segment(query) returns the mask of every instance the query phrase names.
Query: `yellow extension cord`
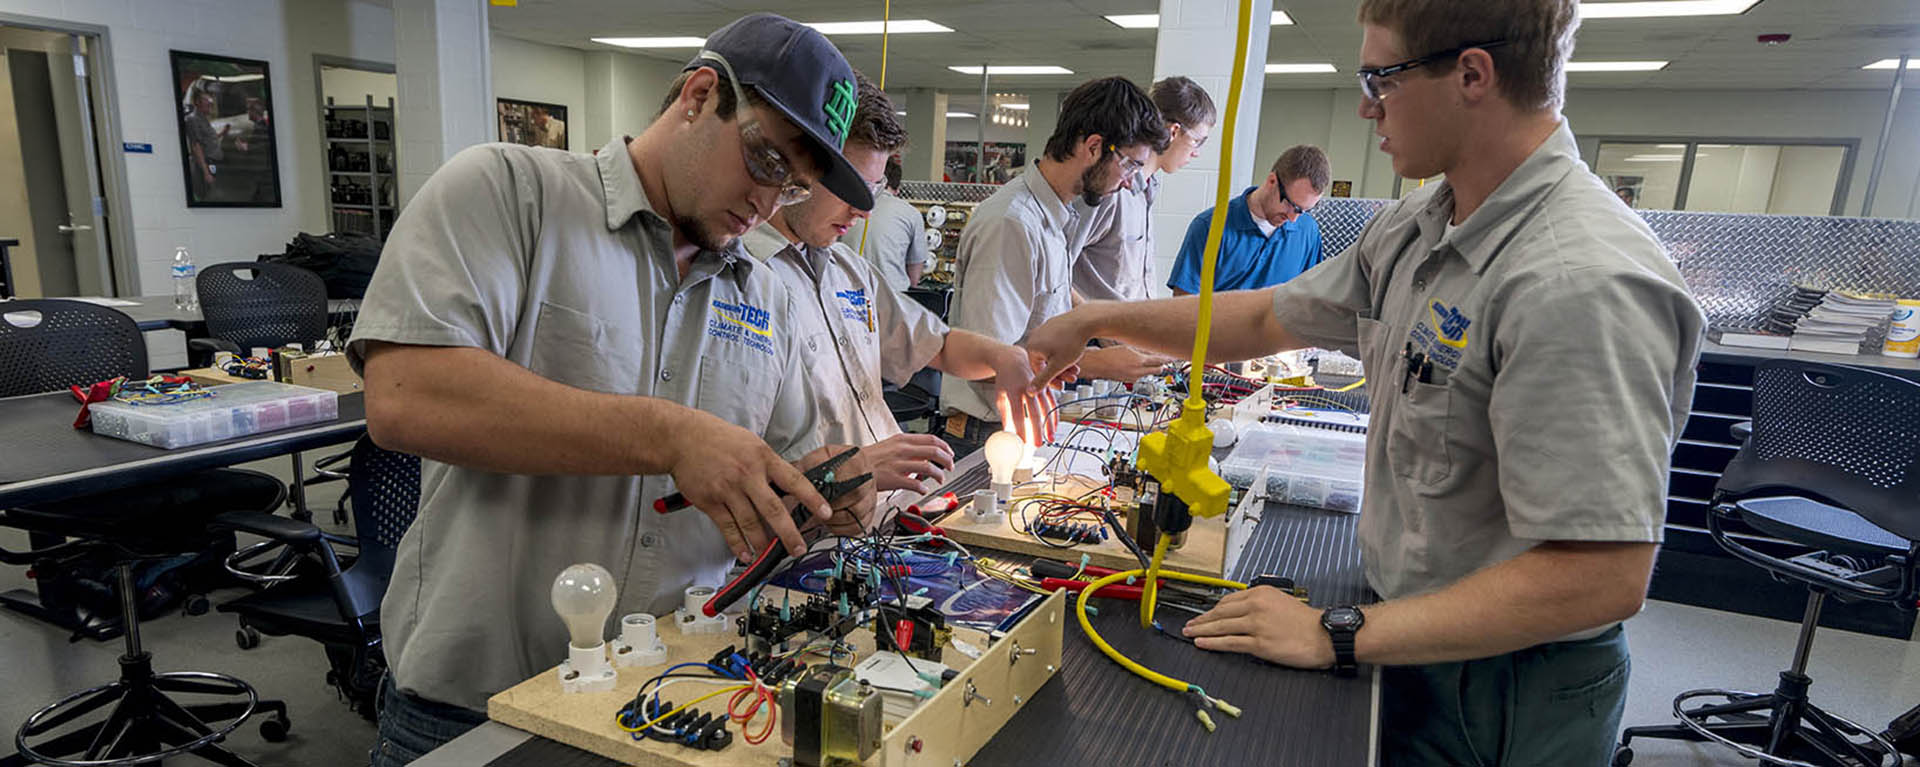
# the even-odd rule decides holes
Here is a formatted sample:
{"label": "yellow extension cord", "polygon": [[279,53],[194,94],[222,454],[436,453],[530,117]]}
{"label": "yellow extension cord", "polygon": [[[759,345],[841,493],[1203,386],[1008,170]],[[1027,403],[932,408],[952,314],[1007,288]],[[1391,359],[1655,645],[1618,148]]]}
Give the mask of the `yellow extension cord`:
{"label": "yellow extension cord", "polygon": [[[883,92],[886,84],[889,53],[890,23],[890,0],[883,1],[882,54],[880,76],[877,85]],[[856,254],[864,258],[866,241],[870,228],[871,219],[863,220],[859,246],[856,250]]]}
{"label": "yellow extension cord", "polygon": [[[1147,571],[1135,569],[1114,574],[1097,579],[1081,590],[1076,603],[1077,618],[1084,633],[1104,654],[1129,671],[1156,684],[1178,692],[1199,691],[1198,687],[1187,682],[1154,671],[1143,666],[1115,650],[1092,626],[1087,611],[1089,599],[1102,588],[1130,578],[1146,577]],[[1245,584],[1223,579],[1171,571],[1163,572],[1160,577],[1208,586],[1244,590]],[[1145,605],[1153,592],[1155,581],[1149,577],[1143,590],[1142,604]],[[1164,554],[1167,538],[1163,536],[1156,548],[1158,553]]]}

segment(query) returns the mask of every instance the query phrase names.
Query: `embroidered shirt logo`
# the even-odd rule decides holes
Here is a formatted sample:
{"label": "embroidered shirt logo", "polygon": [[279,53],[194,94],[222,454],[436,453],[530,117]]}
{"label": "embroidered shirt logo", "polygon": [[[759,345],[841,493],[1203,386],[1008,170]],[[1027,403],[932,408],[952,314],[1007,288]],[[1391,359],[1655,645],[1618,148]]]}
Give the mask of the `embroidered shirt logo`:
{"label": "embroidered shirt logo", "polygon": [[711,301],[712,315],[709,320],[707,332],[709,337],[746,346],[769,356],[773,354],[771,315],[767,310],[753,305],[743,300],[736,303],[715,299]]}

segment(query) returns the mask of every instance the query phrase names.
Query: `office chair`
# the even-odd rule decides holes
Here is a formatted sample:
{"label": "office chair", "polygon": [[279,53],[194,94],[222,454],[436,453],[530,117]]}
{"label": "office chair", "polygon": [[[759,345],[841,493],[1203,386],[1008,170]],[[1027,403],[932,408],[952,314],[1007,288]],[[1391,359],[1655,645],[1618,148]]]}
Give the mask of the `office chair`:
{"label": "office chair", "polygon": [[[363,435],[351,451],[349,489],[357,540],[328,534],[310,524],[259,513],[230,513],[215,519],[214,526],[262,535],[269,540],[236,553],[229,561],[229,571],[267,586],[262,590],[219,606],[217,610],[238,615],[236,642],[243,650],[258,646],[261,632],[273,636],[296,635],[312,639],[324,645],[331,665],[326,677],[352,708],[370,720],[375,718],[374,701],[385,665],[379,627],[379,607],[391,577],[398,544],[418,510],[421,465],[417,456],[384,450]],[[259,573],[247,568],[264,557],[275,553],[273,564]],[[300,574],[293,563],[318,561],[321,571]],[[344,564],[336,545],[354,546],[358,554]]]}
{"label": "office chair", "polygon": [[[149,590],[136,584],[135,563],[173,559],[209,550],[232,550],[232,536],[209,533],[204,522],[223,509],[273,509],[283,501],[285,489],[276,479],[253,472],[216,470],[177,480],[0,512],[0,524],[28,531],[31,548],[23,553],[0,549],[0,562],[34,566],[41,595],[6,594],[7,605],[94,636],[120,634],[126,643],[118,680],[68,696],[33,713],[15,734],[16,755],[0,759],[0,767],[40,763],[100,767],[153,763],[175,755],[194,754],[223,765],[252,765],[217,743],[258,711],[274,712],[275,718],[262,722],[261,734],[269,740],[284,739],[289,725],[284,702],[260,699],[248,683],[232,676],[207,672],[155,672],[139,637],[140,596]],[[116,310],[76,301],[34,300],[8,302],[0,325],[0,396],[31,394],[123,375],[146,376],[145,345],[132,319]],[[55,581],[67,573],[110,567],[119,616],[113,624],[60,601]],[[75,724],[102,710],[105,717],[80,725]],[[195,696],[187,704],[174,701],[178,695]]]}
{"label": "office chair", "polygon": [[[1803,583],[1810,591],[1792,662],[1770,694],[1706,688],[1682,693],[1672,703],[1680,724],[1626,728],[1612,763],[1618,767],[1631,763],[1633,738],[1650,738],[1719,743],[1767,765],[1847,765],[1855,767],[1901,764],[1894,746],[1874,731],[1824,710],[1809,701],[1808,659],[1824,600],[1887,602],[1907,611],[1920,593],[1920,384],[1876,371],[1792,360],[1769,360],[1756,368],[1752,429],[1716,487],[1708,523],[1712,540],[1737,558],[1764,569],[1776,579]],[[1736,521],[1778,539],[1817,550],[1786,559],[1759,551],[1729,535],[1725,525]]]}
{"label": "office chair", "polygon": [[[232,262],[211,265],[198,272],[196,287],[209,338],[190,339],[189,350],[198,366],[210,365],[214,352],[226,351],[244,356],[254,347],[276,348],[295,343],[312,352],[326,338],[329,318],[325,281],[316,273],[290,264],[266,262]],[[291,458],[293,469],[292,497],[295,519],[310,520],[304,489],[309,485],[341,479],[342,473],[330,469],[344,453],[323,458],[318,479],[306,479],[302,454],[294,453]]]}

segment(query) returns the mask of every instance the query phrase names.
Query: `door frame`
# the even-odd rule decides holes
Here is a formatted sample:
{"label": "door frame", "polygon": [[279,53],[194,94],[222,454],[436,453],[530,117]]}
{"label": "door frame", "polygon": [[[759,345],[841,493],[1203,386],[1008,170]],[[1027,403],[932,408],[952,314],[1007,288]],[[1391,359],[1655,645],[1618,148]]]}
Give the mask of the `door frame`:
{"label": "door frame", "polygon": [[12,26],[92,37],[97,43],[91,57],[92,70],[89,79],[93,91],[88,94],[94,108],[95,128],[104,141],[95,153],[102,181],[102,190],[109,219],[107,238],[115,296],[141,296],[137,253],[134,244],[134,218],[124,156],[124,140],[117,96],[118,92],[109,27],[0,11],[0,25]]}

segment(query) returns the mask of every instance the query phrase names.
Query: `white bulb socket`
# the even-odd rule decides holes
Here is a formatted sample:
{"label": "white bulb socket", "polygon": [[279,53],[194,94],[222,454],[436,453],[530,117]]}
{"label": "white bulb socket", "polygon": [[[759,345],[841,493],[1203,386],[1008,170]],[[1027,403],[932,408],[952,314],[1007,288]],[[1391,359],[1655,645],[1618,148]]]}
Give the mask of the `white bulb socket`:
{"label": "white bulb socket", "polygon": [[572,693],[605,692],[614,689],[617,679],[617,674],[607,660],[607,644],[603,642],[595,646],[584,648],[569,644],[568,658],[559,665],[556,670],[563,692]]}
{"label": "white bulb socket", "polygon": [[687,613],[699,614],[706,603],[714,596],[716,589],[710,586],[692,586],[685,590],[683,596],[683,608]]}
{"label": "white bulb socket", "polygon": [[612,643],[612,653],[614,661],[619,667],[654,666],[664,664],[667,659],[667,647],[658,637],[656,617],[643,613],[625,615],[621,620],[621,630],[619,638]]}

